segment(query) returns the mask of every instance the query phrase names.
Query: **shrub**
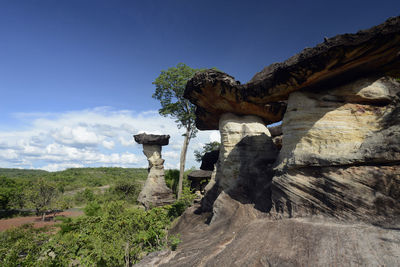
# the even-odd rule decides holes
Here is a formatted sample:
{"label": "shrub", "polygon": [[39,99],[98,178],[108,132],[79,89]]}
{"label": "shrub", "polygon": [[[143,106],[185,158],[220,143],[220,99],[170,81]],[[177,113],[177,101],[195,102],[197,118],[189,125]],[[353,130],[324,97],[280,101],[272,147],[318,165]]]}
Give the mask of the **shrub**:
{"label": "shrub", "polygon": [[99,216],[101,213],[101,208],[100,204],[96,201],[91,201],[93,202],[90,202],[85,206],[84,211],[85,215],[90,216]]}
{"label": "shrub", "polygon": [[130,203],[134,203],[136,202],[141,189],[141,184],[134,180],[118,180],[115,184],[111,189],[110,192],[116,196],[118,200],[124,200]]}

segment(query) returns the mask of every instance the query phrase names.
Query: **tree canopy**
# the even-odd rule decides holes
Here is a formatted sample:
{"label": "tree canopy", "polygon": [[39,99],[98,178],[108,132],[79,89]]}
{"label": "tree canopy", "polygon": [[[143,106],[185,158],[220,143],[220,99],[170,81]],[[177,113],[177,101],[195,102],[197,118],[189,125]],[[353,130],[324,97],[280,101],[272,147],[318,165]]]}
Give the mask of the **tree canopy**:
{"label": "tree canopy", "polygon": [[210,142],[203,145],[203,147],[201,151],[199,150],[195,150],[194,153],[195,159],[197,162],[201,162],[203,157],[205,153],[210,152],[214,150],[215,150],[219,149],[221,144],[219,142],[215,141],[214,142]]}
{"label": "tree canopy", "polygon": [[163,70],[153,83],[156,87],[155,93],[153,95],[154,98],[160,101],[161,107],[159,110],[160,115],[173,117],[179,128],[184,127],[191,130],[189,138],[193,138],[197,130],[194,125],[195,119],[195,106],[186,99],[183,96],[187,81],[200,69],[194,69],[183,63],[179,63],[176,67],[172,67],[165,71]]}

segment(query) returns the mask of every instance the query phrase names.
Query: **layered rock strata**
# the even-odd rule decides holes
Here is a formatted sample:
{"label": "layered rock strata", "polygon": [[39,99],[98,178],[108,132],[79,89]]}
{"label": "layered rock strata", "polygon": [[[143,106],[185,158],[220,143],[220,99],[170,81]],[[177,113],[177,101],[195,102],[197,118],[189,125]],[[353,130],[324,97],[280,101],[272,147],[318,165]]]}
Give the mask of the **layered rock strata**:
{"label": "layered rock strata", "polygon": [[338,87],[330,88],[316,92],[311,90],[295,92],[289,95],[288,107],[282,122],[283,145],[279,158],[279,164],[283,167],[287,168],[303,166],[330,166],[334,165],[387,163],[400,161],[400,120],[399,116],[400,112],[399,102],[400,90],[400,83],[393,78],[387,77],[371,77],[354,81]]}
{"label": "layered rock strata", "polygon": [[[400,260],[400,83],[400,16],[368,30],[327,39],[315,48],[308,49],[282,63],[273,64],[259,73],[247,84],[241,85],[229,75],[212,70],[197,74],[187,85],[185,96],[197,105],[197,124],[200,129],[220,129],[222,144],[216,174],[207,187],[201,208],[187,210],[172,232],[181,234],[183,242],[176,252],[165,252],[164,256],[147,258],[156,265],[165,266],[337,266],[396,266]],[[282,119],[282,146],[279,152],[264,124]]]}
{"label": "layered rock strata", "polygon": [[[270,203],[267,197],[272,174],[269,168],[276,159],[277,155],[277,150],[273,142],[269,132],[262,119],[255,116],[238,116],[231,113],[226,113],[221,116],[219,128],[221,136],[221,142],[220,153],[216,168],[215,181],[212,180],[212,185],[207,186],[206,191],[206,195],[203,201],[203,211],[209,210],[222,191],[226,192],[239,201],[254,203],[256,208],[262,210],[267,210]],[[218,213],[214,208],[214,214]]]}
{"label": "layered rock strata", "polygon": [[351,81],[355,78],[366,74],[371,75],[389,72],[393,75],[400,75],[400,17],[395,17],[378,26],[352,34],[344,34],[327,39],[322,43],[313,48],[307,48],[298,54],[281,63],[272,64],[254,76],[250,82],[242,85],[231,76],[221,72],[213,70],[198,73],[187,84],[184,96],[197,106],[196,115],[196,125],[201,130],[218,129],[219,118],[223,113],[230,112],[240,115],[256,115],[262,118],[266,124],[279,121],[283,118],[285,103],[290,93],[305,88],[317,87],[322,90],[326,85],[338,84],[346,81]]}
{"label": "layered rock strata", "polygon": [[324,214],[348,220],[363,220],[370,223],[388,225],[400,225],[400,93],[400,83],[389,77],[370,77],[325,90],[324,92],[311,90],[295,92],[289,96],[288,107],[282,123],[283,145],[276,166],[277,172],[273,180],[272,195],[273,208],[271,212],[278,216],[295,217],[319,214]]}
{"label": "layered rock strata", "polygon": [[146,209],[153,207],[166,205],[174,202],[174,196],[171,189],[166,186],[164,175],[164,159],[162,159],[161,154],[162,146],[168,145],[170,136],[168,135],[154,135],[140,134],[134,136],[135,141],[143,145],[143,152],[147,158],[149,165],[148,172],[148,176],[143,188],[138,197],[138,202],[144,205]]}

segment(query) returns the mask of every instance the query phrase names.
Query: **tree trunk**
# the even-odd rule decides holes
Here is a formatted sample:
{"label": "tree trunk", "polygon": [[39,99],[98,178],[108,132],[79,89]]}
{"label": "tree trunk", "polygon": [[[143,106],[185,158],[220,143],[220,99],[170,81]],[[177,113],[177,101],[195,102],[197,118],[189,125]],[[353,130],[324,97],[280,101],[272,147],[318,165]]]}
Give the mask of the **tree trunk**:
{"label": "tree trunk", "polygon": [[182,194],[182,187],[184,172],[185,168],[186,156],[187,150],[189,143],[190,139],[190,135],[191,129],[187,127],[185,136],[184,141],[181,152],[180,159],[180,168],[178,186],[178,193],[177,198],[180,199]]}
{"label": "tree trunk", "polygon": [[130,249],[129,242],[126,242],[125,249],[125,267],[129,267],[131,266],[130,261]]}
{"label": "tree trunk", "polygon": [[43,212],[42,215],[42,221],[45,221],[46,213],[47,212]]}

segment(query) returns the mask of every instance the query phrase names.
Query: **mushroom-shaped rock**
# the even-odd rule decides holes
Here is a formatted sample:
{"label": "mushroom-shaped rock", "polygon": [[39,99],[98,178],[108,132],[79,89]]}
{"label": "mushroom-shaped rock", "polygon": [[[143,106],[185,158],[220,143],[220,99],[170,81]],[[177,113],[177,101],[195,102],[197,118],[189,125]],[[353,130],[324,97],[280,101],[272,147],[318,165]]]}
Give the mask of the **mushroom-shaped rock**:
{"label": "mushroom-shaped rock", "polygon": [[255,115],[262,118],[267,123],[276,122],[281,120],[285,111],[285,103],[290,93],[305,88],[323,88],[327,84],[331,86],[366,75],[394,71],[396,75],[400,75],[400,16],[388,20],[382,24],[367,30],[360,31],[355,34],[345,34],[330,38],[313,48],[307,48],[298,54],[281,63],[274,63],[255,75],[249,83],[241,85],[231,76],[215,70],[209,70],[197,73],[187,84],[184,96],[197,106],[196,115],[196,125],[201,130],[218,129],[218,124],[221,114],[229,112],[239,115]]}
{"label": "mushroom-shaped rock", "polygon": [[195,170],[188,174],[188,180],[192,181],[191,182],[191,189],[195,191],[198,191],[203,192],[205,187],[210,180],[212,173],[212,171],[202,170]]}
{"label": "mushroom-shaped rock", "polygon": [[144,205],[146,209],[157,206],[165,205],[174,202],[174,197],[172,191],[166,185],[164,175],[164,167],[163,165],[164,161],[161,157],[161,146],[167,145],[169,141],[170,135],[149,135],[145,134],[133,135],[136,142],[143,145],[143,152],[146,156],[148,160],[149,164],[148,172],[148,176],[144,186],[138,197],[138,201]]}
{"label": "mushroom-shaped rock", "polygon": [[142,133],[143,134],[140,134],[134,135],[134,140],[138,143],[144,145],[155,145],[164,146],[169,144],[169,140],[170,136],[168,135],[158,135]]}
{"label": "mushroom-shaped rock", "polygon": [[279,121],[282,119],[286,106],[285,102],[280,101],[268,103],[258,103],[247,100],[247,91],[231,76],[216,70],[207,70],[198,73],[187,83],[184,96],[197,106],[196,113],[196,126],[201,130],[209,130],[218,129],[220,117],[225,113],[233,113],[239,115],[255,115],[262,118],[266,124]]}

